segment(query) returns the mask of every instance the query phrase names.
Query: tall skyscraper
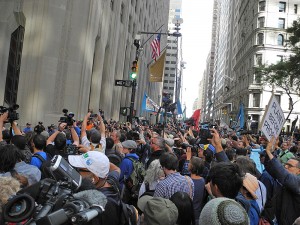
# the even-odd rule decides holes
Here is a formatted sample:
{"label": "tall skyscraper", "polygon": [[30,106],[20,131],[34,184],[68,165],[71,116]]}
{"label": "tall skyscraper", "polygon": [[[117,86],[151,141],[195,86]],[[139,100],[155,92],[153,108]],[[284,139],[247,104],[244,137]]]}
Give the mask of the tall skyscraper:
{"label": "tall skyscraper", "polygon": [[[176,86],[177,84],[177,89],[178,89],[181,82],[178,78],[179,78],[181,71],[182,70],[178,70],[181,57],[181,39],[173,36],[169,36],[167,42],[167,50],[165,67],[163,91],[166,92],[170,93],[172,99],[176,101],[175,96]],[[175,31],[174,30],[175,25],[174,23],[174,19],[179,19],[181,18],[182,10],[182,0],[170,0],[170,4],[168,24],[168,30],[172,32],[171,30]],[[176,79],[177,76],[177,81]]]}

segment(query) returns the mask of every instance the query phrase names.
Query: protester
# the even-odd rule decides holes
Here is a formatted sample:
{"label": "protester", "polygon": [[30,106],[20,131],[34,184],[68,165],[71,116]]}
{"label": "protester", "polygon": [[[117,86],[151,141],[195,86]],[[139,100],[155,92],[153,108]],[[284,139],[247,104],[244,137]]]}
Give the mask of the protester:
{"label": "protester", "polygon": [[201,213],[199,220],[199,225],[205,224],[210,225],[235,224],[244,225],[248,225],[250,224],[248,216],[245,210],[240,204],[233,200],[228,198],[220,197],[221,198],[217,198],[213,199],[206,204]]}
{"label": "protester", "polygon": [[273,147],[275,140],[273,136],[266,148],[266,152],[268,157],[265,161],[265,165],[266,169],[271,176],[275,179],[277,179],[282,186],[279,191],[279,193],[276,193],[276,199],[274,199],[273,205],[275,208],[275,212],[276,218],[279,224],[285,225],[292,224],[300,215],[299,205],[300,205],[300,158],[291,158],[286,162],[285,166],[281,165],[279,161],[273,156],[272,152],[274,151]]}
{"label": "protester", "polygon": [[178,210],[178,214],[177,225],[195,225],[195,218],[193,204],[192,200],[189,195],[185,192],[177,192],[173,194],[170,199],[176,206]]}
{"label": "protester", "polygon": [[163,170],[166,176],[166,178],[157,184],[154,194],[154,197],[161,197],[169,199],[173,194],[179,191],[185,192],[189,194],[190,198],[193,199],[194,193],[194,184],[191,178],[187,176],[184,176],[180,175],[180,173],[176,171],[178,167],[178,160],[175,154],[167,152],[163,154],[162,154],[159,160]]}
{"label": "protester", "polygon": [[165,178],[165,176],[160,163],[158,159],[152,161],[147,170],[146,173],[144,180],[140,188],[139,195],[140,198],[144,194],[153,196],[154,192],[156,188],[157,184]]}
{"label": "protester", "polygon": [[120,215],[121,211],[120,200],[121,202],[120,196],[119,183],[120,169],[116,166],[111,163],[109,163],[109,159],[103,153],[96,151],[90,151],[81,155],[70,155],[68,158],[71,165],[79,169],[80,173],[83,177],[88,178],[92,182],[96,189],[103,193],[107,198],[108,201],[105,207],[104,213],[100,214],[96,220],[98,224],[102,224],[119,225],[120,221]]}
{"label": "protester", "polygon": [[138,204],[139,209],[144,213],[144,219],[142,219],[142,223],[144,221],[146,225],[176,225],[176,223],[178,216],[178,210],[176,206],[173,202],[168,199],[162,198],[160,197],[144,196],[139,199]]}

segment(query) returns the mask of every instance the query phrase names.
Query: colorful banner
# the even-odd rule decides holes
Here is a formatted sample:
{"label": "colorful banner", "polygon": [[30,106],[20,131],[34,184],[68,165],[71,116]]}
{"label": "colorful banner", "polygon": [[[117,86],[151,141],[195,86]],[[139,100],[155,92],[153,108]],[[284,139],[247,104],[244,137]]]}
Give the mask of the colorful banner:
{"label": "colorful banner", "polygon": [[142,104],[142,111],[145,111],[158,112],[159,108],[159,104],[158,106],[153,100],[148,97],[146,93],[144,93],[144,96]]}
{"label": "colorful banner", "polygon": [[150,75],[149,80],[151,82],[163,82],[164,72],[165,63],[166,49],[157,60],[157,61],[150,65],[149,71]]}

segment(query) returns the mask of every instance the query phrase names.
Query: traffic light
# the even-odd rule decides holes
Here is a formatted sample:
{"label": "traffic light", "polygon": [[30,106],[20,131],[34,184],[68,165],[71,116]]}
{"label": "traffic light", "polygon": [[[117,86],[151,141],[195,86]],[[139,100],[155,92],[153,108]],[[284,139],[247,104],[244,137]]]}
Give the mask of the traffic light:
{"label": "traffic light", "polygon": [[120,114],[124,116],[127,116],[127,108],[129,107],[121,107],[120,110]]}
{"label": "traffic light", "polygon": [[137,76],[138,70],[138,61],[136,60],[132,62],[132,64],[130,76],[131,79],[135,80]]}

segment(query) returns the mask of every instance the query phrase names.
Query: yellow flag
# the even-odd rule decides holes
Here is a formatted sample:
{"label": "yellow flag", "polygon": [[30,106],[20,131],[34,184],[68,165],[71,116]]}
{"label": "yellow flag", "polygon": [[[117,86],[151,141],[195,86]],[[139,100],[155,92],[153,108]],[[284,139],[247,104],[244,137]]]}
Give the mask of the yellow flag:
{"label": "yellow flag", "polygon": [[157,60],[157,61],[150,65],[149,71],[150,75],[149,80],[151,82],[163,82],[164,73],[165,61],[166,53],[166,49]]}

